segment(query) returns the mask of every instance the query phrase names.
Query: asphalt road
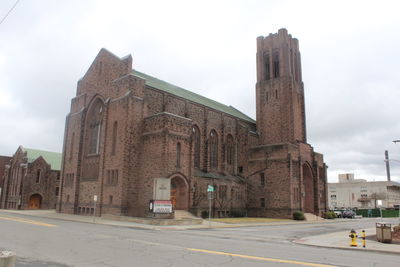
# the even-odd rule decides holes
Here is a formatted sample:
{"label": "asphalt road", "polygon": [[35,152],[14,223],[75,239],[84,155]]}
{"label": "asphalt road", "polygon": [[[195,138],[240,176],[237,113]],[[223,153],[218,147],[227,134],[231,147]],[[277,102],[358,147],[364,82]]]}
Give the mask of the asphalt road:
{"label": "asphalt road", "polygon": [[400,255],[362,251],[356,251],[314,247],[295,244],[291,240],[307,236],[339,231],[344,231],[353,228],[373,228],[375,221],[370,219],[337,223],[325,223],[293,225],[264,226],[235,228],[191,230],[148,230],[56,220],[5,213],[0,212],[0,248],[15,251],[19,257],[17,266],[153,266],[182,266],[186,267],[209,266],[310,266],[322,267],[335,266],[365,266],[400,267]]}

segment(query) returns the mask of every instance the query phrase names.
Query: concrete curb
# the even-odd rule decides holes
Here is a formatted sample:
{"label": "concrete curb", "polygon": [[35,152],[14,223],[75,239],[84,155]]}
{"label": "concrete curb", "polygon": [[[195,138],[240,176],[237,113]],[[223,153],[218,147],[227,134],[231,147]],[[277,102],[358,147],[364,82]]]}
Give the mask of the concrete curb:
{"label": "concrete curb", "polygon": [[14,252],[10,251],[0,251],[0,267],[14,267],[16,262],[16,255]]}
{"label": "concrete curb", "polygon": [[386,254],[399,255],[399,252],[389,251],[379,250],[375,249],[371,249],[365,248],[361,249],[349,247],[348,248],[344,247],[337,247],[325,245],[321,245],[311,244],[300,242],[297,241],[302,239],[299,239],[297,240],[292,241],[293,243],[301,245],[308,246],[316,247],[336,249],[343,250],[349,250],[365,252],[374,252]]}
{"label": "concrete curb", "polygon": [[[388,254],[399,255],[400,251],[393,251],[393,247],[386,247],[385,248],[386,244],[382,244],[376,241],[367,241],[367,247],[362,249],[362,246],[356,247],[352,247],[348,246],[331,244],[327,243],[328,244],[323,244],[323,242],[317,243],[315,241],[316,238],[320,238],[322,240],[327,240],[334,235],[344,236],[347,237],[347,232],[338,232],[322,235],[304,237],[292,241],[293,243],[301,245],[317,247],[330,248],[345,250],[359,251],[370,252],[386,253]],[[369,248],[368,242],[372,242],[372,246],[382,246],[382,249],[374,248]],[[344,244],[348,243],[348,239],[344,238],[336,241]],[[360,236],[357,241],[361,241]],[[371,231],[373,229],[366,229]],[[370,236],[372,235],[367,235]],[[400,249],[400,244],[399,247]]]}

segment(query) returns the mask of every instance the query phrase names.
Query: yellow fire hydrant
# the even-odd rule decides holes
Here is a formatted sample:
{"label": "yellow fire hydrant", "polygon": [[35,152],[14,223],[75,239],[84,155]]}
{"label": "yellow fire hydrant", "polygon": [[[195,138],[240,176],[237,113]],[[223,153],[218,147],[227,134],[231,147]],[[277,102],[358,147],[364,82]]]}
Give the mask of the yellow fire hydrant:
{"label": "yellow fire hydrant", "polygon": [[366,246],[366,235],[365,230],[362,230],[362,243],[364,249]]}
{"label": "yellow fire hydrant", "polygon": [[358,238],[357,234],[354,229],[351,229],[349,237],[351,238],[350,246],[352,247],[356,247],[358,246],[357,241],[357,236]]}

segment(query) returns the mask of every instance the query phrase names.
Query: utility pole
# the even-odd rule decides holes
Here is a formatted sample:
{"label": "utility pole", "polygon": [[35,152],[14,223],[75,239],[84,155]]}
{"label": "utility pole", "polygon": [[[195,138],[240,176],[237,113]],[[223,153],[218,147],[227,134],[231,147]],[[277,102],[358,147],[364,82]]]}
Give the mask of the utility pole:
{"label": "utility pole", "polygon": [[389,157],[388,150],[385,150],[385,161],[386,165],[387,179],[389,181],[391,180],[390,175],[390,168]]}

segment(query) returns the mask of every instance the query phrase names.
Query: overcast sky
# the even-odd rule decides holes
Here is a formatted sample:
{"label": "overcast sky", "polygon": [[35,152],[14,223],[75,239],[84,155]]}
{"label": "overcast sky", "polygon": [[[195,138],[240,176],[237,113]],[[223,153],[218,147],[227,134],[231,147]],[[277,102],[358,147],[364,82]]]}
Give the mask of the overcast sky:
{"label": "overcast sky", "polygon": [[[400,160],[400,143],[396,146],[391,140],[400,139],[400,18],[398,1],[250,1],[205,1],[83,1],[21,0],[0,27],[0,155],[12,155],[20,144],[26,147],[62,152],[65,117],[69,111],[70,99],[76,94],[76,83],[84,74],[102,46],[120,57],[133,54],[133,68],[237,108],[255,119],[255,92],[256,72],[255,67],[256,37],[276,32],[281,28],[287,28],[290,34],[299,39],[305,88],[306,112],[308,141],[316,151],[323,153],[327,164],[329,181],[337,181],[337,173],[352,172],[359,178],[374,180],[385,180],[384,150],[390,150],[392,179],[400,182]],[[0,0],[0,19],[4,17],[16,0]]]}

